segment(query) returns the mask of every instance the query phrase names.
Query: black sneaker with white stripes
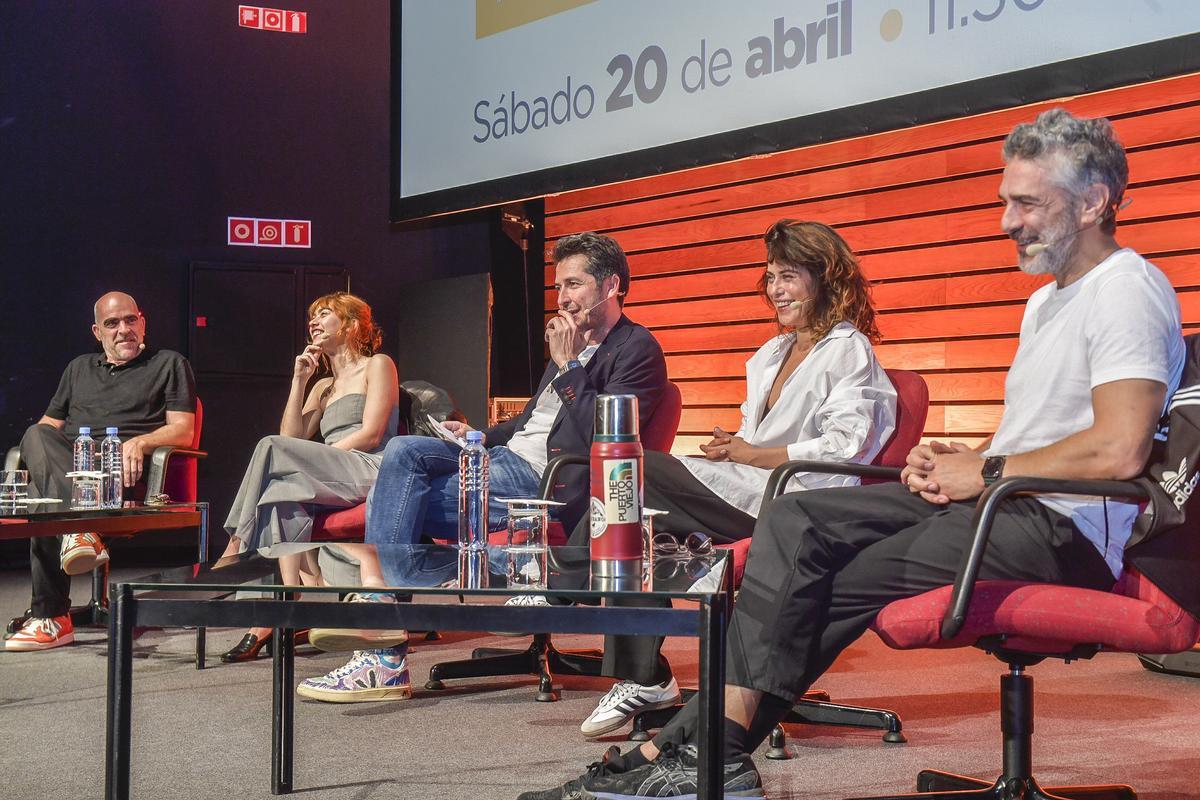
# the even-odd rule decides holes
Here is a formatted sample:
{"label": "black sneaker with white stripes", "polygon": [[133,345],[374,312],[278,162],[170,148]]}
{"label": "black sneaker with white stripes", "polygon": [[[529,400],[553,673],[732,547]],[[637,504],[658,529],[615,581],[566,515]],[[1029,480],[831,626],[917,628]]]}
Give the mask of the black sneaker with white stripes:
{"label": "black sneaker with white stripes", "polygon": [[[640,798],[675,798],[679,800],[696,800],[698,791],[698,767],[697,750],[694,745],[676,746],[669,742],[650,764],[625,772],[597,777],[582,785],[581,800],[636,800]],[[751,759],[747,756],[724,765],[723,776],[725,798],[764,798],[760,776]]]}

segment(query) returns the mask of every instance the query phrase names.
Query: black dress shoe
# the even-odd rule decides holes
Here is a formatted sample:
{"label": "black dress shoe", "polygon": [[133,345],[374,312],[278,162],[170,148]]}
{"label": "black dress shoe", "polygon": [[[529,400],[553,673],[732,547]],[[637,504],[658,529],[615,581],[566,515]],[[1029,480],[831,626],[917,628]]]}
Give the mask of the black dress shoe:
{"label": "black dress shoe", "polygon": [[222,663],[233,663],[254,660],[258,657],[259,650],[265,647],[267,656],[271,654],[271,637],[270,633],[262,639],[251,633],[246,633],[236,646],[219,656]]}

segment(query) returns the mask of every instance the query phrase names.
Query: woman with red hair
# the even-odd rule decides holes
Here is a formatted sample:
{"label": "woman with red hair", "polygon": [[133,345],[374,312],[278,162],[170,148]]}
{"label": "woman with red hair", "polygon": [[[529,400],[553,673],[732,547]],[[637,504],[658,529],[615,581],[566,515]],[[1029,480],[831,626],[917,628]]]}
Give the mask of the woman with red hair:
{"label": "woman with red hair", "polygon": [[[366,302],[347,292],[333,292],[310,303],[308,330],[310,342],[295,359],[291,384],[278,435],[267,436],[258,443],[224,527],[231,537],[225,556],[249,549],[278,557],[284,585],[320,585],[314,550],[304,544],[310,540],[314,513],[323,509],[352,507],[364,502],[377,476],[384,446],[397,433],[399,388],[397,369],[392,359],[378,351],[382,335]],[[235,647],[220,657],[227,663],[253,659],[269,640],[271,629],[252,628]],[[320,369],[329,373],[307,386]],[[319,432],[323,442],[310,441]]]}

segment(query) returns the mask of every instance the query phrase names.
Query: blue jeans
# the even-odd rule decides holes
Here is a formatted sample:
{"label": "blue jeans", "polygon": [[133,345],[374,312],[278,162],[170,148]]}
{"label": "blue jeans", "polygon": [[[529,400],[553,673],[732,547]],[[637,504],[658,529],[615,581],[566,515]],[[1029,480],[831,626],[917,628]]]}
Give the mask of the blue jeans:
{"label": "blue jeans", "polygon": [[[395,586],[435,586],[456,576],[457,560],[448,550],[433,554],[411,548],[425,537],[457,541],[459,490],[458,466],[460,447],[440,439],[418,436],[400,436],[392,439],[386,446],[377,481],[368,496],[366,542],[377,546],[385,582]],[[532,498],[537,496],[540,480],[527,462],[506,447],[489,447],[489,497],[488,520],[490,529],[503,528],[507,523],[507,507],[496,498]]]}

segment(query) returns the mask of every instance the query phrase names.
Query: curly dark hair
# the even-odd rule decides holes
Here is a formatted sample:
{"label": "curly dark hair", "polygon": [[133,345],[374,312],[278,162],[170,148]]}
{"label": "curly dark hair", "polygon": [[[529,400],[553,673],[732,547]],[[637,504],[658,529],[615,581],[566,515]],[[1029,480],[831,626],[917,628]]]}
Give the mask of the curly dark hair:
{"label": "curly dark hair", "polygon": [[[833,228],[820,222],[783,219],[773,224],[764,235],[768,261],[808,270],[819,288],[810,313],[809,327],[815,340],[822,339],[838,322],[847,321],[876,344],[882,339],[876,324],[869,283],[849,245]],[[765,272],[758,282],[757,289],[767,303],[774,309],[774,304],[768,295]]]}

